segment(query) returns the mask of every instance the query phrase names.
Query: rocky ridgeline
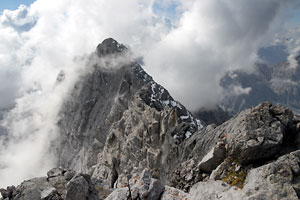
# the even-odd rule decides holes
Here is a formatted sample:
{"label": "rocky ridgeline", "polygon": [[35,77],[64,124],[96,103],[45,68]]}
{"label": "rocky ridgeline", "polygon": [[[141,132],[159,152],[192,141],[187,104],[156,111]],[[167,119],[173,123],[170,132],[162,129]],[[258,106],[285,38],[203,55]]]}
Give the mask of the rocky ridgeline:
{"label": "rocky ridgeline", "polygon": [[75,86],[70,96],[65,102],[59,114],[61,119],[59,123],[60,135],[59,141],[55,141],[52,149],[57,149],[58,166],[64,167],[91,174],[93,178],[102,180],[107,183],[105,187],[112,187],[130,172],[142,172],[146,167],[153,171],[161,170],[160,176],[166,183],[172,168],[166,166],[165,158],[169,151],[169,140],[174,147],[190,137],[203,126],[201,121],[197,119],[181,104],[173,99],[165,88],[156,83],[131,56],[129,50],[123,45],[110,38],[103,41],[97,48],[96,52],[91,56],[91,60],[97,60],[91,66],[87,66],[92,72],[83,76]]}
{"label": "rocky ridgeline", "polygon": [[292,111],[280,105],[273,105],[267,102],[244,111],[218,126],[212,125],[204,126],[204,123],[197,119],[181,104],[173,99],[165,89],[154,81],[135,60],[118,62],[118,67],[110,68],[100,65],[125,56],[128,48],[112,39],[108,39],[98,46],[94,56],[100,60],[91,66],[92,72],[83,76],[75,86],[73,91],[61,110],[59,125],[61,137],[53,143],[52,149],[56,149],[59,168],[52,169],[46,178],[38,178],[23,182],[20,186],[1,189],[2,197],[8,199],[105,199],[114,200],[130,199],[135,200],[141,199],[156,200],[165,199],[181,200],[206,199],[298,199],[300,195],[300,139],[299,134],[300,118],[294,115]]}

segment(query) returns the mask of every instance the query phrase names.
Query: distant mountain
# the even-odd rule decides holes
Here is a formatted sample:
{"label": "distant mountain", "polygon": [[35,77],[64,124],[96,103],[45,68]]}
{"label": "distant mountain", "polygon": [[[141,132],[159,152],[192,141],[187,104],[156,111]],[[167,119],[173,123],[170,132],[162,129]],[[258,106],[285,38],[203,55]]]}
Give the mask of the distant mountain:
{"label": "distant mountain", "polygon": [[216,105],[215,107],[209,108],[202,108],[193,113],[198,118],[203,120],[207,125],[211,124],[220,125],[224,122],[230,119],[232,116],[230,113],[222,109],[220,106]]}
{"label": "distant mountain", "polygon": [[258,54],[260,58],[268,64],[273,65],[281,63],[286,62],[289,55],[287,52],[287,47],[282,44],[277,44],[279,45],[272,45],[267,47],[263,47],[259,49]]}
{"label": "distant mountain", "polygon": [[[237,71],[229,72],[221,79],[220,84],[224,91],[224,96],[222,100],[221,106],[232,113],[236,113],[252,106],[254,106],[263,101],[271,101],[274,103],[279,103],[288,107],[298,113],[300,112],[300,68],[299,64],[300,60],[300,56],[297,57],[298,65],[296,68],[290,68],[289,63],[285,62],[276,65],[260,64],[256,65],[254,74],[241,71]],[[236,88],[247,89],[247,92],[242,93],[234,92]]]}

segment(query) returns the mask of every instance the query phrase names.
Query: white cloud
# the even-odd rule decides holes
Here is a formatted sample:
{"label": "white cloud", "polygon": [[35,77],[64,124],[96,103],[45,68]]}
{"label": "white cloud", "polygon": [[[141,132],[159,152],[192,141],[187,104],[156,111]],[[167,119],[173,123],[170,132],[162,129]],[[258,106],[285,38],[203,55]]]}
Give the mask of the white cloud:
{"label": "white cloud", "polygon": [[288,54],[287,60],[289,64],[288,67],[292,68],[296,68],[298,66],[298,62],[296,61],[296,57],[299,56],[300,52],[300,26],[298,27],[296,27],[285,29],[284,28],[274,35],[273,39],[271,42],[272,45],[282,45],[285,47]]}
{"label": "white cloud", "polygon": [[237,85],[233,86],[232,91],[234,94],[235,95],[237,96],[245,94],[247,95],[251,92],[252,88],[250,87],[242,88],[244,87],[239,86],[235,86]]}
{"label": "white cloud", "polygon": [[5,26],[10,27],[14,29],[19,32],[27,31],[29,30],[35,25],[36,21],[35,17],[29,15],[28,13],[29,11],[27,7],[23,5],[20,5],[19,8],[13,11],[9,10],[5,10],[0,18],[0,22],[2,26]]}
{"label": "white cloud", "polygon": [[[230,68],[249,68],[256,59],[256,51],[260,44],[265,41],[281,22],[285,8],[285,4],[278,0],[256,0],[250,1],[230,0],[199,0],[177,1],[181,15],[172,22],[174,26],[169,25],[164,16],[159,16],[153,12],[153,0],[142,1],[138,0],[109,1],[101,0],[56,0],[48,1],[38,0],[28,8],[21,6],[17,11],[5,11],[0,19],[0,94],[2,98],[0,102],[0,108],[6,108],[16,104],[3,122],[8,129],[10,136],[10,141],[1,140],[0,153],[1,165],[6,167],[0,170],[0,186],[11,184],[17,184],[23,180],[35,176],[44,175],[53,163],[51,159],[47,159],[49,142],[57,135],[56,121],[58,112],[63,99],[68,93],[69,89],[80,74],[84,73],[84,64],[74,61],[74,57],[88,54],[94,51],[98,43],[108,37],[112,37],[123,43],[130,45],[135,53],[145,57],[146,68],[157,81],[167,87],[175,97],[192,109],[210,103],[216,102],[219,98],[218,80],[224,71]],[[56,75],[62,70],[66,71],[66,81],[59,86],[55,86]],[[173,0],[165,0],[165,4],[175,3]]]}
{"label": "white cloud", "polygon": [[[168,28],[164,26],[162,21],[152,13],[151,1],[140,2],[133,0],[120,1],[72,0],[61,1],[59,0],[47,1],[38,0],[28,8],[21,6],[17,11],[5,11],[1,17],[0,30],[0,63],[0,77],[6,77],[1,80],[0,95],[8,99],[2,98],[0,102],[0,107],[5,108],[15,105],[2,122],[3,126],[7,128],[9,136],[9,140],[2,135],[0,150],[1,167],[0,172],[0,186],[19,183],[23,180],[35,176],[44,175],[54,163],[48,150],[51,140],[58,135],[56,124],[58,112],[63,99],[78,76],[86,72],[84,64],[74,61],[74,57],[83,56],[89,54],[95,50],[98,43],[107,37],[113,37],[130,45],[134,48],[142,50],[141,43],[146,45],[155,40],[159,39],[161,33],[165,32]],[[66,80],[59,86],[55,86],[56,77],[62,69],[66,72]],[[32,27],[23,28],[24,24],[33,24]],[[6,75],[10,73],[10,77]]]}
{"label": "white cloud", "polygon": [[[221,92],[218,84],[219,79],[226,70],[240,68],[250,70],[257,58],[257,51],[259,47],[270,40],[273,35],[281,26],[284,21],[287,8],[289,3],[297,2],[295,1],[265,0],[267,1],[256,0],[252,1],[228,0],[202,0],[200,1],[188,1],[189,8],[184,13],[177,28],[173,30],[160,41],[154,48],[150,50],[146,57],[146,65],[148,69],[161,84],[165,86],[181,101],[191,109],[196,109],[202,106],[217,103]],[[185,5],[184,0],[181,4]]]}

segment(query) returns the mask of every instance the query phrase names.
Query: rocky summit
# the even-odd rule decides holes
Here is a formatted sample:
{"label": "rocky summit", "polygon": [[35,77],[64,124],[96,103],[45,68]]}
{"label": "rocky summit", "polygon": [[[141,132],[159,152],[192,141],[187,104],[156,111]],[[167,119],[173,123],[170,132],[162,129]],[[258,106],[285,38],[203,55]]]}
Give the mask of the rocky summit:
{"label": "rocky summit", "polygon": [[[83,74],[60,109],[58,126],[60,135],[52,144],[51,149],[57,157],[57,167],[49,171],[46,176],[25,181],[18,186],[11,186],[0,190],[3,199],[34,200],[40,199],[51,200],[94,200],[98,199],[119,200],[170,200],[229,199],[233,200],[276,199],[300,199],[300,117],[286,107],[266,102],[242,111],[231,118],[214,116],[221,123],[207,125],[204,121],[197,118],[179,102],[174,99],[165,88],[157,83],[144,70],[137,60],[133,58],[130,49],[111,38],[103,41],[90,57],[91,62],[87,66],[89,73]],[[64,81],[63,77],[58,79],[59,82]]]}

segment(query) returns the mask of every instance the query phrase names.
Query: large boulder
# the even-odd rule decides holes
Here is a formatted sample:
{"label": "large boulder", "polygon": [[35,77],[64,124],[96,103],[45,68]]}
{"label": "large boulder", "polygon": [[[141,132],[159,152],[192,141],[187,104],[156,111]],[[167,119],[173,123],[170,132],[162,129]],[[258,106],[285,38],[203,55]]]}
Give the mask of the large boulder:
{"label": "large boulder", "polygon": [[288,127],[292,125],[293,115],[292,111],[280,105],[273,105],[267,101],[254,108],[248,109],[243,112],[229,121],[227,126],[224,130],[223,137],[225,137],[227,151],[228,155],[234,158],[243,164],[247,164],[251,162],[272,158],[277,155],[281,147],[282,149],[284,137],[291,137],[292,132],[288,132]]}
{"label": "large boulder", "polygon": [[165,186],[165,189],[161,197],[161,200],[182,200],[186,199],[186,198],[188,194],[180,190],[173,187]]}
{"label": "large boulder", "polygon": [[16,187],[7,187],[7,189],[0,189],[1,194],[4,199],[17,200],[78,200],[97,200],[99,199],[94,185],[91,181],[90,176],[88,175],[77,173],[77,175],[75,171],[58,168],[54,168],[47,173],[48,177],[35,178],[25,181]]}
{"label": "large boulder", "polygon": [[[218,127],[213,126],[208,126],[197,132],[178,146],[169,146],[170,152],[166,159],[171,166],[175,165],[171,178],[171,185],[187,191],[196,183],[200,181],[205,180],[210,176],[217,180],[227,180],[228,175],[237,173],[244,181],[246,171],[250,170],[252,165],[261,165],[280,156],[297,149],[299,145],[299,120],[294,116],[292,111],[280,105],[274,105],[268,101],[246,110],[235,116]],[[173,160],[180,160],[177,165]],[[229,184],[233,181],[230,177]],[[241,180],[238,185],[243,184]]]}
{"label": "large boulder", "polygon": [[295,200],[299,199],[300,193],[300,150],[288,154],[280,157],[275,161],[257,168],[250,170],[247,176],[243,190],[254,199],[276,199]]}
{"label": "large boulder", "polygon": [[160,200],[163,193],[165,189],[164,185],[157,179],[152,178],[152,173],[147,169],[145,169],[140,175],[136,174],[131,175],[131,176],[130,180],[128,175],[125,179],[125,182],[117,189],[106,198],[108,200],[112,200],[116,199],[123,200],[131,199],[134,200],[145,200],[149,199],[154,200]]}
{"label": "large boulder", "polygon": [[[246,176],[246,178],[241,189],[234,184],[228,184],[223,181],[211,179],[207,181],[197,183],[192,187],[188,196],[189,200],[195,200],[201,196],[204,199],[225,199],[239,200],[272,199],[277,200],[281,199],[288,200],[295,200],[299,199],[300,193],[300,150],[281,156],[276,160],[267,164],[262,165],[262,166],[250,169]],[[235,175],[236,181],[240,177],[236,173]]]}
{"label": "large boulder", "polygon": [[226,200],[230,199],[231,200],[242,200],[246,199],[246,196],[244,192],[239,189],[235,187],[231,187],[231,186],[221,181],[209,181],[205,182],[200,182],[196,184],[192,187],[188,196],[187,197],[188,200],[198,200],[199,198],[207,200],[216,200],[214,199]]}

